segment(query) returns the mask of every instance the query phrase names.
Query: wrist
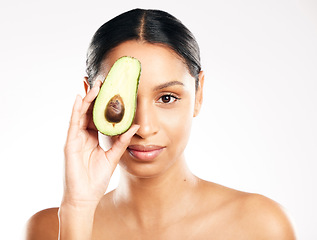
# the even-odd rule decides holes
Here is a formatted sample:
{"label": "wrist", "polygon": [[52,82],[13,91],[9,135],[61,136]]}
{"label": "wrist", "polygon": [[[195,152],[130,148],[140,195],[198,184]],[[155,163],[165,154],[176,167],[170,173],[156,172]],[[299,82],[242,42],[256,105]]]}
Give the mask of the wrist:
{"label": "wrist", "polygon": [[64,195],[61,203],[60,207],[67,208],[74,210],[95,210],[97,207],[99,203],[99,201],[95,200],[78,200],[68,197]]}
{"label": "wrist", "polygon": [[84,202],[68,202],[62,201],[58,213],[60,220],[63,218],[68,219],[68,220],[76,218],[78,220],[82,219],[86,221],[88,221],[93,220],[97,205],[96,203]]}
{"label": "wrist", "polygon": [[94,213],[97,207],[97,205],[93,204],[81,204],[75,203],[77,204],[62,202],[59,209],[65,211],[69,212],[73,212],[75,214],[76,212],[81,213]]}

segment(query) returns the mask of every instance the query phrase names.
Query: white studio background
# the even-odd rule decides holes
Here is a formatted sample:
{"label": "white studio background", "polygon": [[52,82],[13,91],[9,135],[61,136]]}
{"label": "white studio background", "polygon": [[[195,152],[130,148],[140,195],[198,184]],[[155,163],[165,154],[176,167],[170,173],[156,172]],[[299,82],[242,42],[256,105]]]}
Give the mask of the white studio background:
{"label": "white studio background", "polygon": [[[202,62],[206,75],[204,106],[200,115],[195,119],[190,142],[187,151],[188,163],[195,174],[205,179],[241,190],[263,194],[282,204],[294,220],[299,239],[312,240],[317,239],[316,227],[317,203],[317,155],[316,151],[317,141],[317,83],[317,3],[312,0],[281,0],[173,1],[161,0],[156,3],[148,1],[65,1],[13,0],[0,2],[0,16],[1,36],[0,40],[1,98],[0,136],[1,218],[1,235],[6,239],[19,239],[28,218],[41,209],[60,206],[63,184],[63,149],[72,106],[77,93],[84,94],[82,80],[85,73],[85,55],[91,37],[101,24],[120,13],[133,8],[156,8],[168,11],[183,21],[196,36],[202,50]],[[117,170],[109,188],[115,188],[119,176]]]}

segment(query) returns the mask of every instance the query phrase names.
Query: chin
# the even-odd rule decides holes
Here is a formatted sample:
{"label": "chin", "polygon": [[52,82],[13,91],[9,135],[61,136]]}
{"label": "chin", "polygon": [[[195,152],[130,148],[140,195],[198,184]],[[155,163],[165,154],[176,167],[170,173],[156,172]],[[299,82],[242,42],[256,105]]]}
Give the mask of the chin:
{"label": "chin", "polygon": [[123,172],[138,178],[154,178],[158,177],[162,175],[170,169],[175,161],[167,161],[165,160],[170,158],[165,158],[159,157],[153,161],[138,161],[134,159],[128,154],[124,155],[122,159],[120,160],[119,164]]}
{"label": "chin", "polygon": [[126,174],[131,175],[137,178],[142,178],[146,179],[153,178],[157,177],[163,174],[167,169],[163,169],[155,164],[151,163],[147,163],[131,164],[127,164],[123,162],[120,162],[119,164],[123,173]]}

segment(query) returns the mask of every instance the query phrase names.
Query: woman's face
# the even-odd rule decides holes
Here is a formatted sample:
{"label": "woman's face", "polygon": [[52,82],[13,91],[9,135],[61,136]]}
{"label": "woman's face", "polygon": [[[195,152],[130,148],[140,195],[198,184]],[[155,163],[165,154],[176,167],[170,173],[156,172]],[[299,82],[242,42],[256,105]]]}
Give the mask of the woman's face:
{"label": "woman's face", "polygon": [[[131,174],[140,177],[148,177],[157,176],[173,166],[177,162],[183,159],[183,154],[190,132],[193,117],[197,115],[199,111],[202,97],[202,87],[198,88],[195,94],[195,80],[189,73],[186,66],[178,56],[170,49],[161,45],[150,44],[137,41],[128,41],[121,44],[113,50],[103,62],[101,72],[107,73],[116,60],[123,56],[131,56],[137,58],[141,63],[141,74],[137,96],[137,108],[134,123],[140,125],[138,132],[134,135],[128,148],[123,155],[120,162],[121,167]],[[200,79],[202,86],[203,76],[201,73]]]}

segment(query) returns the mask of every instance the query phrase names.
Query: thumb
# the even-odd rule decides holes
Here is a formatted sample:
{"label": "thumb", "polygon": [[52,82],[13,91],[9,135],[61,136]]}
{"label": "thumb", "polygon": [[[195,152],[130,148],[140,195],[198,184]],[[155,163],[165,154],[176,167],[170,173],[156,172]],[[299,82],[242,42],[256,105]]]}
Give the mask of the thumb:
{"label": "thumb", "polygon": [[138,125],[133,125],[128,131],[123,134],[119,136],[113,144],[111,148],[106,152],[105,153],[106,157],[111,164],[117,165],[121,157],[128,146],[134,134],[136,133],[140,126]]}

